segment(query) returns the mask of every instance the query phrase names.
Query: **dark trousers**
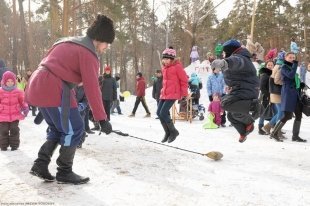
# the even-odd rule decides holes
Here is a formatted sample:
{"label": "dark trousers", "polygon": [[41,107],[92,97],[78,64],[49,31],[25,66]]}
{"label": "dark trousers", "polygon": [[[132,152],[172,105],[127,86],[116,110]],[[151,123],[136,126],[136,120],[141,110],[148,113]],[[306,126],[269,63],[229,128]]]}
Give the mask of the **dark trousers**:
{"label": "dark trousers", "polygon": [[[294,115],[295,113],[295,121],[301,121],[302,115],[302,108],[303,106],[300,101],[297,101],[295,108]],[[292,119],[293,113],[294,112],[290,112],[284,111],[284,115],[282,119],[280,121],[284,123],[285,123],[289,120]]]}
{"label": "dark trousers", "polygon": [[118,114],[121,114],[120,102],[117,98],[117,100],[114,100],[111,107],[111,113],[112,113],[116,112],[114,111],[116,107]]}
{"label": "dark trousers", "polygon": [[68,132],[65,132],[62,126],[61,113],[60,109],[57,107],[47,107],[45,108],[40,108],[40,110],[45,120],[49,127],[49,129],[47,132],[47,139],[52,141],[59,142],[60,145],[65,146],[75,147],[79,144],[82,137],[84,133],[84,123],[81,117],[80,113],[77,108],[70,108],[69,119],[69,128]]}
{"label": "dark trousers", "polygon": [[141,102],[147,114],[150,114],[150,112],[146,103],[144,95],[143,97],[138,97],[137,95],[135,103],[132,113],[133,114],[135,114],[138,107],[140,103]]}
{"label": "dark trousers", "polygon": [[85,130],[90,130],[89,123],[89,110],[90,110],[88,106],[85,110],[84,122],[84,126]]}
{"label": "dark trousers", "polygon": [[110,113],[111,105],[112,101],[108,100],[103,100],[103,104],[107,117],[109,121],[110,119]]}
{"label": "dark trousers", "polygon": [[0,125],[0,147],[1,149],[5,149],[9,146],[12,148],[18,148],[20,143],[20,136],[19,122],[17,119],[16,121],[10,122],[1,122]]}
{"label": "dark trousers", "polygon": [[238,132],[241,136],[246,134],[246,126],[254,122],[253,118],[249,113],[252,100],[243,100],[238,98],[238,97],[231,95],[227,94],[229,95],[224,95],[226,96],[222,98],[222,106],[224,110],[228,111],[227,116],[228,119]]}
{"label": "dark trousers", "polygon": [[36,116],[37,107],[29,105],[29,108],[32,112],[32,116]]}
{"label": "dark trousers", "polygon": [[176,100],[160,100],[158,105],[157,112],[156,111],[158,118],[159,116],[160,121],[167,123],[170,123],[172,121],[171,118],[170,114],[170,110],[173,105],[175,101]]}

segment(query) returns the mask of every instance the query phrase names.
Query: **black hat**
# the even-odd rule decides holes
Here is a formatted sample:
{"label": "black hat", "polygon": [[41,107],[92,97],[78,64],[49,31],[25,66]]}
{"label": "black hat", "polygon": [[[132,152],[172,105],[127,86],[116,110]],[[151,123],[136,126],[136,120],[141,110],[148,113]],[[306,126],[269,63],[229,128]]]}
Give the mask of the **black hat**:
{"label": "black hat", "polygon": [[141,77],[142,77],[142,73],[140,72],[139,72],[135,75]]}
{"label": "black hat", "polygon": [[115,32],[113,22],[111,19],[104,15],[97,15],[97,18],[87,30],[87,36],[94,40],[96,40],[100,42],[112,43],[114,40],[115,36]]}

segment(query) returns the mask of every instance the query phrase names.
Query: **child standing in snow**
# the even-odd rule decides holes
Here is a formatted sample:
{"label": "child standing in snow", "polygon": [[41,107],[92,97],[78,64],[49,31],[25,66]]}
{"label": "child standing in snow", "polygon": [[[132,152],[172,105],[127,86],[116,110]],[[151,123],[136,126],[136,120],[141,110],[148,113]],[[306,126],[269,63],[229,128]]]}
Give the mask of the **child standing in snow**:
{"label": "child standing in snow", "polygon": [[213,93],[213,100],[214,101],[210,102],[209,106],[208,111],[214,114],[214,121],[213,119],[214,123],[216,123],[219,127],[221,124],[221,116],[223,115],[224,111],[222,107],[221,106],[220,98],[219,94],[215,93],[214,95]]}
{"label": "child standing in snow", "polygon": [[194,73],[196,72],[192,73],[190,79],[188,81],[190,90],[192,94],[193,102],[193,104],[199,105],[200,91],[201,80],[200,79],[196,73]]}
{"label": "child standing in snow", "polygon": [[199,56],[197,46],[193,46],[192,49],[190,56],[191,62],[192,63],[197,61],[198,59],[199,61]]}
{"label": "child standing in snow", "polygon": [[16,78],[15,74],[10,71],[6,71],[3,75],[1,83],[0,94],[0,145],[1,151],[6,151],[10,145],[12,151],[17,150],[19,146],[20,142],[19,135],[20,137],[20,130],[18,124],[19,124],[19,120],[23,120],[27,115],[29,111],[28,106],[24,100],[24,92],[16,88]]}

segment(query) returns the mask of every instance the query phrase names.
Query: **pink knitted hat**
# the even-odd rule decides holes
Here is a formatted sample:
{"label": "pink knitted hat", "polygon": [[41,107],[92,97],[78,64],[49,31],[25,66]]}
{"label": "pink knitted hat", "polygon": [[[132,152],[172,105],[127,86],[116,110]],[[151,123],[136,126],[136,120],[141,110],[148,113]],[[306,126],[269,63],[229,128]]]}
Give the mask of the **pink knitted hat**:
{"label": "pink knitted hat", "polygon": [[174,59],[176,56],[176,51],[172,48],[174,47],[171,47],[167,48],[163,51],[162,56],[162,58]]}
{"label": "pink knitted hat", "polygon": [[5,85],[8,79],[12,79],[13,80],[15,85],[16,85],[16,77],[14,73],[10,71],[7,71],[3,74],[1,84],[2,86]]}

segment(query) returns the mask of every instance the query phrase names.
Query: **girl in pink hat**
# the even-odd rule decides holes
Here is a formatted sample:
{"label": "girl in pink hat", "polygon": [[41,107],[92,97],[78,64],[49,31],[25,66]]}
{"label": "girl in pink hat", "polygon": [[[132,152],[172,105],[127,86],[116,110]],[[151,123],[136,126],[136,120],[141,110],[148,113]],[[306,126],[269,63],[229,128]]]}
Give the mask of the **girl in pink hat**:
{"label": "girl in pink hat", "polygon": [[163,143],[166,142],[170,143],[174,141],[179,134],[178,130],[175,127],[171,119],[169,110],[173,105],[175,101],[187,97],[188,93],[188,78],[180,61],[176,59],[176,51],[171,47],[164,50],[162,54],[162,58],[163,66],[162,70],[163,78],[163,86],[161,90],[160,100],[158,106],[157,111],[157,115],[159,118],[163,128],[165,132],[165,135],[161,142]]}

